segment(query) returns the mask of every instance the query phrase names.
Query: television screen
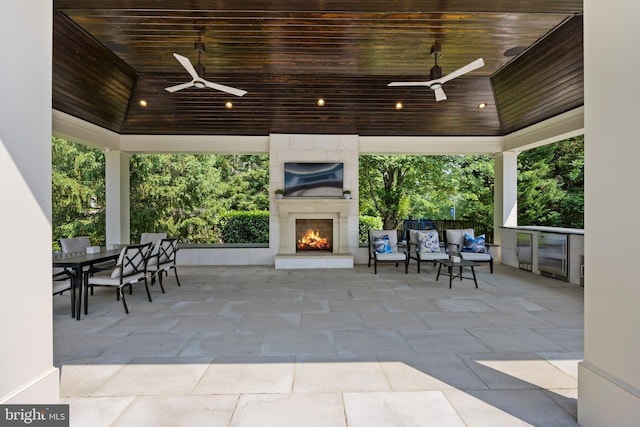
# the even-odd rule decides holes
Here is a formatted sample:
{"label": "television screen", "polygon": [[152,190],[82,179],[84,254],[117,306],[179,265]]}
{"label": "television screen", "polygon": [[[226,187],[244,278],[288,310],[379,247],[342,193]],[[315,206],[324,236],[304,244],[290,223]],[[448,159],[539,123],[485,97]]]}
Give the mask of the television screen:
{"label": "television screen", "polygon": [[285,175],[285,195],[292,197],[341,197],[343,190],[343,163],[285,163],[284,171]]}

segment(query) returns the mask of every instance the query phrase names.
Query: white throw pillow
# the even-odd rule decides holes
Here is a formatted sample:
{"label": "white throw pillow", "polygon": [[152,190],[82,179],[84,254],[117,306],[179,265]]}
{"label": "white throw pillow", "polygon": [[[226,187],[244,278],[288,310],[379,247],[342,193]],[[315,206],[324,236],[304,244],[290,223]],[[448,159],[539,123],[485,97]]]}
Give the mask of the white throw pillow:
{"label": "white throw pillow", "polygon": [[417,234],[418,244],[416,249],[418,253],[429,253],[438,252],[440,247],[439,242],[439,238],[437,230],[428,230],[426,231],[418,231]]}

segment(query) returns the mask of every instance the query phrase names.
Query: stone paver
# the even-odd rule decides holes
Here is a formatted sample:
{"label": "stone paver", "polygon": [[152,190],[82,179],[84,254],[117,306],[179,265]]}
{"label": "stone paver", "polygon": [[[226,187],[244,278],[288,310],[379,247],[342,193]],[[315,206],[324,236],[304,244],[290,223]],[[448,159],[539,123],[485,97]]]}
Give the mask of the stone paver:
{"label": "stone paver", "polygon": [[98,292],[90,298],[89,313],[78,322],[70,318],[68,296],[54,297],[54,363],[61,368],[61,402],[71,404],[71,426],[207,425],[214,426],[419,426],[426,425],[467,426],[500,425],[576,426],[577,366],[583,352],[583,288],[497,264],[494,276],[486,269],[478,268],[479,289],[435,281],[435,271],[426,269],[419,275],[390,268],[373,275],[373,268],[359,265],[352,270],[279,270],[266,266],[216,267],[178,267],[182,285],[178,288],[172,275],[165,280],[165,294],[156,286],[151,288],[153,303],[149,303],[140,288],[127,298],[131,314],[127,316],[111,292]]}

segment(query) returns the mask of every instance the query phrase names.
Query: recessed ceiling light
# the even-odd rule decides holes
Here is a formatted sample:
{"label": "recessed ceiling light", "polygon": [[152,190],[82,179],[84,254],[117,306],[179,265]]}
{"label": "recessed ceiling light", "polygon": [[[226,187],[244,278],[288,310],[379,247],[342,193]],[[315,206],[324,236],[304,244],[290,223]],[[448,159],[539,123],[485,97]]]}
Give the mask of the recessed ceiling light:
{"label": "recessed ceiling light", "polygon": [[143,99],[139,100],[139,105],[144,108],[148,107],[148,103],[147,100]]}
{"label": "recessed ceiling light", "polygon": [[321,107],[324,106],[325,106],[325,100],[323,98],[319,98],[317,101],[317,105]]}
{"label": "recessed ceiling light", "polygon": [[396,102],[395,107],[396,110],[400,110],[404,108],[404,106],[402,102]]}
{"label": "recessed ceiling light", "polygon": [[486,108],[487,106],[487,104],[483,102],[483,103],[478,104],[477,108],[481,110]]}
{"label": "recessed ceiling light", "polygon": [[232,109],[234,106],[232,102],[233,101],[226,101],[225,106],[228,109]]}

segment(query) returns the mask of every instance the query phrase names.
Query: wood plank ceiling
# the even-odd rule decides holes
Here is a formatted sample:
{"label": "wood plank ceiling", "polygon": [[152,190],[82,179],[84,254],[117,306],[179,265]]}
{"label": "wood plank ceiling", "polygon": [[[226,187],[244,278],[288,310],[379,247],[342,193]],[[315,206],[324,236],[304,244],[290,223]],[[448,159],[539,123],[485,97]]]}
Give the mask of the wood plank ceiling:
{"label": "wood plank ceiling", "polygon": [[[266,2],[258,0],[211,1],[145,0],[54,0],[53,108],[122,134],[267,135],[271,133],[344,133],[368,136],[491,136],[502,135],[582,105],[582,0],[509,0],[491,3],[474,0],[427,1],[421,0],[279,0]],[[433,91],[424,87],[386,87],[390,81],[426,81],[435,60],[429,51],[437,40],[443,49],[438,62],[445,75],[481,57],[486,66],[444,84],[447,101],[435,102]],[[201,40],[206,45],[202,58],[208,80],[246,90],[242,98],[206,88],[168,93],[164,88],[191,80],[172,54],[178,53],[197,63],[198,56],[193,43]],[[324,108],[315,104],[319,96],[327,100]],[[395,102],[403,102],[404,108],[396,111]],[[146,108],[138,104],[143,99],[149,104]],[[488,106],[482,110],[476,107],[482,102]],[[234,108],[224,107],[230,99]]]}

